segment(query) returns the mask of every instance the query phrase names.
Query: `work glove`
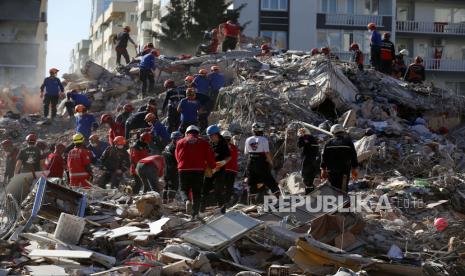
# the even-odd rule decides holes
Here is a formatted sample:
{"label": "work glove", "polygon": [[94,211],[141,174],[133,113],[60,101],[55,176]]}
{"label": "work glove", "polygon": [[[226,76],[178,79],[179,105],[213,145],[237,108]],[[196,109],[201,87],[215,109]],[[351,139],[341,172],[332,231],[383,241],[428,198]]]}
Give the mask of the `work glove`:
{"label": "work glove", "polygon": [[324,180],[328,178],[328,173],[326,169],[321,169],[321,172],[320,177],[323,181]]}
{"label": "work glove", "polygon": [[351,176],[353,181],[357,180],[358,176],[358,172],[357,169],[352,169],[351,172]]}

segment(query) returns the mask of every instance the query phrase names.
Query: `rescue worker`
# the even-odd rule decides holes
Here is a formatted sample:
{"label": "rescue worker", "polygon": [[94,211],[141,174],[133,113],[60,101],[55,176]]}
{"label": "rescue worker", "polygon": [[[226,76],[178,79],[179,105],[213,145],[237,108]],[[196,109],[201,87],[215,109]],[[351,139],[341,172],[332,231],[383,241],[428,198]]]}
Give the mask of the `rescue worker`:
{"label": "rescue worker", "polygon": [[360,51],[359,46],[357,43],[352,43],[350,47],[350,51],[353,51],[352,58],[351,56],[351,61],[356,63],[358,68],[360,71],[364,71],[364,56],[362,52]]}
{"label": "rescue worker", "polygon": [[370,39],[370,60],[371,64],[375,69],[379,71],[380,69],[380,55],[381,41],[381,37],[380,33],[376,30],[376,24],[374,23],[369,23],[367,27],[371,34]]}
{"label": "rescue worker", "polygon": [[127,50],[128,42],[131,42],[137,50],[137,46],[130,36],[130,31],[131,31],[129,26],[125,26],[123,29],[123,32],[121,32],[113,39],[113,43],[116,44],[115,50],[116,52],[116,61],[117,65],[121,65],[121,56],[123,56],[126,62],[126,64],[130,64],[130,59],[129,54]]}
{"label": "rescue worker", "polygon": [[394,44],[390,41],[391,35],[389,32],[385,32],[383,36],[383,40],[381,41],[380,52],[380,72],[390,75],[392,74],[392,67],[393,63],[395,60],[395,48]]}
{"label": "rescue worker", "polygon": [[218,95],[219,95],[219,90],[224,87],[225,83],[225,79],[224,74],[220,72],[220,67],[215,65],[210,68],[211,72],[208,74],[208,78],[210,82],[210,110],[212,111],[215,109]]}
{"label": "rescue worker", "polygon": [[174,198],[179,188],[179,176],[177,168],[177,161],[175,155],[176,143],[183,137],[182,133],[178,131],[175,131],[170,134],[171,141],[165,148],[162,154],[165,159],[165,165],[164,180],[166,184],[165,189],[166,193],[166,197],[169,201]]}
{"label": "rescue worker", "polygon": [[[178,163],[178,167],[181,190],[181,195],[183,200],[186,204],[186,213],[191,214],[192,218],[196,218],[199,214],[202,191],[202,186],[205,170],[208,168],[215,168],[216,165],[214,152],[209,143],[199,136],[200,130],[197,126],[191,125],[186,129],[186,137],[179,140],[176,145],[175,155]],[[192,199],[189,199],[188,195],[190,190],[192,191]]]}
{"label": "rescue worker", "polygon": [[74,89],[66,94],[67,101],[65,102],[65,106],[68,114],[70,118],[74,118],[74,112],[75,106],[79,105],[81,104],[85,106],[87,110],[89,110],[91,106],[91,102],[87,97],[86,95],[80,93],[75,89]]}
{"label": "rescue worker", "polygon": [[[230,152],[231,158],[226,164],[224,168],[225,168],[225,186],[227,190],[230,189],[234,192],[234,185],[235,181],[238,171],[238,159],[239,149],[231,142],[232,134],[228,131],[223,131],[221,134],[228,144]],[[233,195],[227,203],[226,203],[229,207],[234,205],[237,200]]]}
{"label": "rescue worker", "polygon": [[322,54],[331,60],[339,60],[339,57],[333,53],[331,51],[329,47],[323,47],[322,49],[321,47],[320,53]]}
{"label": "rescue worker", "polygon": [[58,143],[59,144],[55,144],[53,153],[48,154],[47,158],[45,160],[45,169],[49,171],[49,173],[47,177],[63,178],[64,171],[65,167],[65,161],[63,157],[63,153],[65,149],[65,145]]}
{"label": "rescue worker", "polygon": [[91,186],[92,171],[91,164],[92,153],[84,146],[85,138],[82,134],[76,133],[73,137],[74,148],[68,153],[67,158],[67,166],[69,173],[69,185],[75,187],[90,188]]}
{"label": "rescue worker", "polygon": [[15,174],[30,172],[34,173],[40,171],[45,168],[44,159],[40,149],[36,146],[37,138],[36,134],[32,133],[26,136],[26,140],[27,146],[19,151],[16,163],[15,170]]}
{"label": "rescue worker", "polygon": [[196,125],[198,122],[198,113],[201,108],[201,104],[196,98],[196,94],[194,88],[188,88],[186,91],[186,98],[182,99],[179,104],[177,108],[178,112],[181,114],[180,119],[181,121],[179,129],[182,134],[186,130],[187,126],[192,125]]}
{"label": "rescue worker", "polygon": [[395,56],[395,60],[393,70],[393,76],[400,79],[401,78],[404,76],[406,71],[407,67],[405,63],[404,57],[409,55],[409,51],[406,49],[402,49],[399,53],[399,54]]}
{"label": "rescue worker", "polygon": [[198,56],[202,54],[213,54],[217,53],[217,49],[219,45],[218,32],[218,28],[214,28],[209,32],[205,34],[204,39],[209,39],[211,43],[207,44],[202,44],[198,46],[196,54]]}
{"label": "rescue worker", "polygon": [[41,139],[37,139],[35,146],[41,151],[42,159],[46,160],[45,159],[50,152],[51,154],[49,146],[45,141]]}
{"label": "rescue worker", "polygon": [[132,131],[143,128],[148,128],[149,126],[145,120],[146,115],[149,113],[154,113],[155,111],[156,110],[152,106],[148,106],[146,111],[142,111],[134,113],[127,119],[125,127],[125,135],[126,139],[129,139]]}
{"label": "rescue worker", "polygon": [[133,190],[133,194],[138,194],[143,184],[141,180],[137,175],[136,170],[137,163],[142,159],[149,156],[150,151],[149,146],[153,139],[152,134],[148,132],[144,132],[134,144],[130,149],[130,162],[131,160],[130,168],[130,172],[134,179],[135,183]]}
{"label": "rescue worker", "polygon": [[302,161],[302,165],[301,172],[304,184],[306,185],[306,194],[312,192],[314,188],[313,183],[315,177],[317,173],[318,169],[317,159],[319,154],[319,147],[317,139],[311,135],[310,131],[306,128],[300,128],[297,133],[298,139],[298,147],[302,149],[301,155]]}
{"label": "rescue worker", "polygon": [[143,56],[147,54],[151,53],[151,51],[155,49],[154,45],[151,42],[146,45],[145,45],[143,49],[137,56]]}
{"label": "rescue worker", "polygon": [[196,95],[201,94],[205,99],[206,104],[202,104],[202,108],[198,115],[198,122],[201,132],[202,132],[207,128],[208,124],[208,118],[211,112],[212,105],[212,100],[210,96],[211,87],[210,86],[210,81],[208,78],[208,73],[206,69],[200,69],[199,74],[195,77],[194,82],[195,87],[197,91],[196,90]]}
{"label": "rescue worker", "polygon": [[19,149],[18,148],[14,146],[12,141],[8,139],[1,141],[1,145],[4,153],[3,156],[5,160],[5,168],[3,178],[3,182],[4,184],[8,184],[11,179],[14,175],[15,171],[15,167],[17,160]]}
{"label": "rescue worker", "polygon": [[418,55],[415,59],[414,63],[410,64],[408,67],[404,77],[404,80],[409,82],[416,83],[421,83],[426,80],[425,79],[425,68],[423,64],[422,65],[423,59],[419,56]]}
{"label": "rescue worker", "polygon": [[158,182],[159,177],[163,177],[164,164],[164,160],[162,156],[158,155],[151,155],[140,160],[137,164],[136,169],[136,173],[140,180],[143,185],[143,192],[145,193],[149,191],[155,191],[162,195],[163,189],[159,184],[159,180]]}
{"label": "rescue worker", "polygon": [[101,117],[100,122],[101,120],[101,125],[103,125],[107,124],[109,128],[108,135],[108,140],[110,145],[114,145],[113,144],[114,139],[118,136],[124,136],[125,134],[124,126],[114,121],[111,115],[109,114],[103,114]]}
{"label": "rescue worker", "polygon": [[322,154],[320,168],[321,166],[321,179],[328,179],[332,186],[346,192],[348,191],[348,185],[350,174],[355,181],[358,175],[357,169],[358,165],[357,154],[353,143],[350,137],[346,133],[342,125],[336,124],[331,127],[330,132],[334,137],[329,140],[324,147]]}
{"label": "rescue worker", "polygon": [[102,155],[100,159],[101,163],[103,167],[103,173],[101,177],[98,182],[100,187],[104,187],[106,183],[111,183],[112,188],[118,188],[121,181],[125,172],[129,170],[130,164],[130,158],[128,152],[124,149],[126,145],[126,139],[122,136],[116,136],[113,142],[113,145],[107,148]]}
{"label": "rescue worker", "polygon": [[43,100],[43,105],[44,119],[48,118],[49,112],[50,107],[51,109],[51,118],[54,119],[57,113],[57,106],[60,96],[63,96],[64,88],[60,80],[57,76],[59,70],[55,68],[51,68],[49,71],[50,77],[45,78],[40,88],[40,96]]}
{"label": "rescue worker", "polygon": [[153,72],[156,68],[156,58],[158,54],[158,50],[153,50],[148,54],[143,56],[141,60],[139,65],[140,69],[140,79],[142,83],[142,87],[141,94],[142,98],[146,96],[148,91],[149,94],[152,94],[154,89],[154,74]]}
{"label": "rescue worker", "polygon": [[83,105],[78,105],[75,107],[75,111],[77,114],[77,116],[75,116],[76,120],[76,132],[81,134],[86,138],[84,139],[88,139],[92,133],[92,131],[95,131],[98,127],[98,125],[94,116],[88,113],[86,107]]}
{"label": "rescue worker", "polygon": [[200,69],[198,73],[194,79],[193,84],[194,84],[196,89],[197,89],[197,93],[203,94],[207,96],[211,95],[210,94],[210,81],[208,77],[208,71],[205,69]]}
{"label": "rescue worker", "polygon": [[104,141],[101,141],[98,135],[94,134],[89,137],[89,141],[90,143],[88,147],[88,149],[92,152],[93,156],[92,160],[94,164],[95,163],[99,164],[99,161],[104,151],[109,147],[110,147],[110,144]]}
{"label": "rescue worker", "polygon": [[241,29],[239,25],[231,20],[229,20],[225,23],[221,24],[219,28],[223,35],[224,39],[222,43],[222,50],[223,52],[227,52],[229,50],[234,50],[240,40],[240,37]]}
{"label": "rescue worker", "polygon": [[230,201],[233,194],[233,186],[226,186],[225,177],[225,165],[230,161],[231,157],[228,142],[220,135],[220,128],[216,125],[212,125],[207,128],[207,134],[209,137],[210,145],[213,149],[215,156],[216,164],[211,177],[206,177],[204,183],[202,201],[200,211],[204,212],[206,207],[207,199],[209,194],[212,189],[214,190],[215,202],[220,207],[221,213],[225,213],[227,206],[226,204]]}
{"label": "rescue worker", "polygon": [[150,128],[150,133],[152,134],[154,141],[156,147],[157,153],[160,153],[168,143],[170,138],[170,136],[164,125],[159,121],[157,116],[156,115],[152,113],[148,113],[145,118],[145,120],[151,129]]}
{"label": "rescue worker", "polygon": [[[172,132],[178,129],[180,124],[180,115],[177,109],[179,103],[182,99],[186,97],[185,90],[177,89],[173,80],[169,79],[164,82],[164,86],[166,90],[166,94],[162,108],[163,115],[167,113],[168,127],[168,131]],[[168,109],[166,113],[166,108]]]}
{"label": "rescue worker", "polygon": [[147,101],[146,105],[143,105],[139,107],[138,112],[145,111],[149,108],[149,106],[154,110],[153,113],[157,114],[157,99],[155,98],[149,98]]}
{"label": "rescue worker", "polygon": [[317,48],[313,48],[310,53],[312,57],[313,56],[320,54],[319,49]]}
{"label": "rescue worker", "polygon": [[244,152],[248,157],[247,169],[246,169],[249,192],[249,199],[253,201],[257,200],[261,203],[262,199],[257,197],[258,193],[265,193],[267,189],[270,189],[273,194],[278,198],[280,194],[278,185],[272,174],[273,163],[272,156],[270,152],[268,139],[264,135],[264,127],[259,123],[254,123],[252,126],[252,131],[254,135],[246,139]]}
{"label": "rescue worker", "polygon": [[267,44],[262,44],[260,48],[261,50],[260,54],[257,55],[257,57],[271,57],[272,55],[272,51],[271,53],[272,48]]}
{"label": "rescue worker", "polygon": [[127,120],[131,115],[134,110],[134,107],[130,104],[125,104],[121,113],[118,114],[115,121],[123,126],[125,126]]}

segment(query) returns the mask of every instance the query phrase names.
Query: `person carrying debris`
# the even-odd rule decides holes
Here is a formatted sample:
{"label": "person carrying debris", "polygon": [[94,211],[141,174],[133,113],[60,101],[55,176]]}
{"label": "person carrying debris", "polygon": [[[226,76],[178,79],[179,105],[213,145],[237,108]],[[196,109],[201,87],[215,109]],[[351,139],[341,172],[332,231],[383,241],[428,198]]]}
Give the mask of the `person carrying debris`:
{"label": "person carrying debris", "polygon": [[334,137],[328,141],[324,147],[322,154],[320,168],[321,166],[321,179],[328,179],[331,185],[346,192],[348,191],[349,174],[351,174],[352,179],[355,180],[358,175],[357,169],[358,165],[357,154],[353,143],[350,137],[346,133],[342,125],[336,124],[331,127],[330,132]]}
{"label": "person carrying debris", "polygon": [[350,47],[350,51],[353,51],[352,58],[351,56],[351,61],[356,63],[358,68],[360,71],[364,71],[364,56],[360,49],[359,50],[359,45],[356,43],[352,43]]}
{"label": "person carrying debris", "polygon": [[[201,197],[202,195],[202,186],[205,172],[207,168],[211,169],[216,167],[215,156],[213,150],[208,142],[199,136],[200,130],[196,125],[190,125],[186,131],[186,136],[178,141],[176,145],[175,155],[178,163],[178,169],[181,188],[181,195],[186,204],[186,213],[191,213],[193,219],[199,215]],[[190,190],[192,191],[192,199],[189,199],[188,195]]]}
{"label": "person carrying debris", "polygon": [[[239,151],[237,147],[231,142],[232,136],[231,132],[227,131],[223,131],[221,134],[228,144],[230,152],[231,158],[226,164],[224,167],[225,169],[225,185],[226,189],[230,189],[234,192],[234,184],[238,171],[238,157]],[[232,195],[226,203],[227,205],[231,206],[237,201]]]}
{"label": "person carrying debris", "polygon": [[83,105],[87,108],[85,109],[90,109],[91,105],[91,101],[88,99],[86,95],[80,93],[75,89],[74,89],[66,94],[67,100],[65,103],[65,106],[68,114],[70,118],[74,118],[74,112],[75,106],[79,105]]}
{"label": "person carrying debris", "polygon": [[188,88],[186,91],[186,98],[182,99],[179,104],[177,108],[178,112],[181,114],[180,118],[181,122],[178,130],[182,133],[186,130],[187,126],[192,125],[196,125],[198,122],[198,113],[201,108],[201,104],[196,98],[196,94],[194,88]]}
{"label": "person carrying debris", "polygon": [[153,138],[156,148],[156,153],[160,153],[168,143],[170,138],[170,136],[164,125],[159,121],[157,116],[153,113],[148,113],[145,118],[145,120],[149,126],[150,128],[150,133],[152,134]]}
{"label": "person carrying debris", "polygon": [[86,107],[83,105],[78,105],[75,107],[75,111],[77,114],[77,116],[75,116],[76,120],[76,132],[81,134],[86,138],[84,139],[88,139],[92,133],[92,131],[95,131],[98,127],[98,125],[96,121],[95,116],[88,113]]}
{"label": "person carrying debris", "polygon": [[65,161],[63,157],[63,153],[65,149],[65,145],[58,143],[59,144],[55,144],[53,153],[48,154],[47,158],[45,160],[45,169],[49,171],[49,173],[47,177],[63,178],[64,171],[65,167]]}
{"label": "person carrying debris", "polygon": [[127,120],[131,115],[134,110],[134,107],[130,104],[125,104],[121,113],[118,114],[115,121],[123,126],[125,126]]}
{"label": "person carrying debris", "polygon": [[37,139],[37,135],[32,133],[26,136],[26,140],[27,146],[19,151],[16,163],[15,170],[15,174],[30,172],[34,173],[40,171],[45,168],[45,164],[43,156],[40,149],[36,146]]}
{"label": "person carrying debris", "polygon": [[210,110],[214,110],[216,106],[216,103],[219,92],[220,89],[224,87],[225,83],[225,79],[224,74],[220,72],[220,67],[215,65],[210,68],[211,72],[208,74],[208,78],[210,82],[210,88],[211,86],[210,95]]}
{"label": "person carrying debris", "polygon": [[177,161],[175,155],[175,151],[177,142],[183,137],[182,133],[178,131],[175,131],[170,134],[171,141],[165,148],[162,154],[165,159],[165,167],[164,180],[166,184],[165,190],[167,199],[170,200],[174,198],[179,188],[179,176],[177,168]]}
{"label": "person carrying debris", "polygon": [[149,144],[152,143],[153,138],[152,134],[148,132],[144,132],[129,150],[131,164],[130,167],[130,172],[134,179],[135,183],[133,190],[133,194],[138,194],[143,184],[141,180],[138,176],[136,170],[137,163],[142,159],[149,156],[150,151]]}
{"label": "person carrying debris", "polygon": [[390,75],[392,74],[392,67],[393,63],[395,60],[395,48],[394,44],[390,41],[391,35],[389,32],[385,32],[383,36],[383,40],[381,41],[380,52],[380,72]]}
{"label": "person carrying debris", "polygon": [[63,96],[64,88],[60,80],[57,76],[59,70],[55,68],[51,68],[49,71],[50,77],[45,78],[40,88],[40,96],[43,100],[44,118],[48,118],[50,106],[51,106],[51,116],[53,120],[56,117],[57,111],[57,106],[60,96]]}
{"label": "person carrying debris", "polygon": [[19,149],[15,146],[14,146],[12,141],[8,139],[1,141],[1,145],[4,153],[3,156],[5,160],[5,169],[3,177],[3,182],[5,185],[8,184],[11,179],[14,175],[15,171],[15,167],[17,160]]}
{"label": "person carrying debris", "polygon": [[131,42],[137,50],[137,46],[133,39],[131,38],[129,33],[131,31],[129,26],[125,26],[122,33],[121,31],[117,36],[113,38],[113,43],[116,44],[115,50],[117,55],[116,60],[117,65],[121,65],[121,56],[123,56],[127,64],[131,63],[130,62],[130,58],[127,50],[128,42]]}
{"label": "person carrying debris", "polygon": [[[172,132],[178,129],[180,124],[180,115],[177,109],[179,103],[182,99],[186,97],[185,90],[177,89],[173,80],[169,79],[164,82],[164,86],[166,90],[166,95],[163,103],[162,110],[163,114],[167,113],[168,127],[168,132]],[[167,107],[169,109],[166,111]]]}
{"label": "person carrying debris", "polygon": [[298,139],[298,147],[302,149],[301,155],[302,159],[302,165],[301,172],[304,183],[306,187],[306,194],[310,193],[314,189],[313,182],[318,170],[317,160],[319,153],[319,147],[317,139],[311,135],[310,131],[306,128],[300,128],[297,133]]}
{"label": "person carrying debris", "polygon": [[100,140],[99,136],[95,134],[94,134],[89,137],[89,141],[90,143],[88,147],[88,149],[92,152],[93,156],[92,160],[93,162],[94,163],[98,163],[104,151],[109,147],[110,147],[110,144],[106,142]]}
{"label": "person carrying debris", "polygon": [[156,59],[158,54],[158,50],[153,50],[148,54],[143,56],[139,64],[140,70],[139,76],[142,83],[142,87],[141,94],[142,98],[146,96],[146,93],[152,94],[154,89],[154,74],[153,72],[156,68]]}
{"label": "person carrying debris", "polygon": [[93,174],[91,166],[92,153],[84,146],[85,138],[81,133],[77,133],[73,136],[73,140],[74,148],[68,153],[67,160],[67,165],[69,173],[69,182],[70,186],[76,187],[89,188],[91,187],[91,179]]}
{"label": "person carrying debris", "polygon": [[130,164],[130,158],[128,153],[125,149],[126,143],[126,139],[122,136],[116,136],[113,142],[113,145],[107,148],[102,155],[100,159],[102,166],[103,164],[104,171],[101,177],[98,182],[100,187],[104,187],[110,181],[112,188],[118,188],[121,181],[125,172],[129,170]]}
{"label": "person carrying debris", "polygon": [[113,144],[114,139],[118,136],[123,136],[125,135],[125,131],[124,126],[114,121],[112,116],[109,114],[103,114],[101,117],[100,122],[101,120],[101,125],[107,124],[109,128],[108,135],[108,140],[110,145],[114,145]]}
{"label": "person carrying debris", "polygon": [[404,57],[409,55],[409,51],[406,49],[402,49],[399,53],[399,54],[395,56],[395,60],[393,70],[393,76],[399,79],[403,77],[405,74],[407,67],[405,63]]}
{"label": "person carrying debris", "polygon": [[264,135],[264,128],[261,123],[254,123],[252,126],[252,131],[254,135],[246,139],[244,152],[248,157],[247,167],[246,171],[247,175],[247,182],[249,190],[249,199],[253,201],[257,200],[261,201],[263,200],[257,196],[260,192],[263,196],[266,192],[269,188],[275,196],[279,197],[280,193],[278,185],[272,174],[273,163],[272,156],[270,152],[268,139]]}
{"label": "person carrying debris", "polygon": [[371,34],[370,39],[370,60],[371,64],[375,69],[379,71],[380,69],[380,55],[381,41],[381,37],[380,33],[376,30],[376,24],[374,23],[369,23],[367,27]]}
{"label": "person carrying debris", "polygon": [[144,129],[149,127],[149,126],[145,120],[146,115],[149,113],[153,113],[155,112],[155,108],[154,107],[149,105],[146,111],[142,111],[134,113],[127,119],[125,127],[125,135],[126,139],[130,139],[131,133],[132,132],[138,129],[144,128]]}
{"label": "person carrying debris", "polygon": [[419,56],[418,55],[415,59],[414,63],[410,64],[408,67],[404,77],[404,80],[409,82],[416,83],[421,83],[426,80],[425,79],[425,68],[423,64],[422,65],[423,59]]}
{"label": "person carrying debris", "polygon": [[222,45],[222,50],[223,52],[227,52],[229,50],[234,50],[240,40],[241,28],[237,23],[232,21],[233,20],[228,20],[227,22],[220,24],[219,29],[222,34],[224,38]]}
{"label": "person carrying debris", "polygon": [[227,206],[233,194],[233,186],[226,186],[225,175],[225,165],[232,159],[227,141],[220,135],[220,128],[216,125],[212,125],[207,128],[207,134],[210,140],[210,145],[213,149],[215,156],[216,164],[211,177],[205,177],[203,189],[202,201],[200,211],[204,213],[206,206],[208,197],[212,188],[214,191],[215,201],[221,209],[221,213],[225,213]]}
{"label": "person carrying debris", "polygon": [[145,193],[149,191],[155,191],[162,195],[163,189],[159,184],[159,177],[163,177],[164,163],[164,158],[159,155],[151,155],[140,160],[137,164],[136,169],[136,173],[140,180],[143,185],[143,192]]}
{"label": "person carrying debris", "polygon": [[212,54],[217,53],[217,49],[219,45],[218,32],[218,28],[213,28],[210,32],[206,32],[204,36],[205,40],[209,39],[211,43],[207,44],[200,44],[197,49],[196,55],[199,56],[204,53],[205,54]]}

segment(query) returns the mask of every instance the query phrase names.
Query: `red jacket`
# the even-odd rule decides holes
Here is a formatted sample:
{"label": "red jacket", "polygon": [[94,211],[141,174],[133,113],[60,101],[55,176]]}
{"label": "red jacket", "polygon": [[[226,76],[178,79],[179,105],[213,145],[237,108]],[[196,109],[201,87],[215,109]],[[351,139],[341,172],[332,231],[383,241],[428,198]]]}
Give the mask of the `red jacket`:
{"label": "red jacket", "polygon": [[178,163],[178,171],[199,171],[203,172],[207,167],[215,168],[216,164],[215,160],[215,156],[212,148],[208,142],[197,135],[190,134],[182,139],[178,141],[176,145],[175,156]]}
{"label": "red jacket", "polygon": [[155,166],[157,170],[158,177],[162,177],[164,173],[164,160],[163,156],[157,155],[151,155],[140,160],[139,163],[146,164],[151,164]]}
{"label": "red jacket", "polygon": [[125,130],[123,125],[115,122],[111,127],[110,127],[108,136],[109,138],[109,144],[112,145],[113,145],[113,141],[115,137],[120,136],[125,136]]}
{"label": "red jacket", "polygon": [[230,161],[225,165],[225,170],[229,172],[232,172],[237,174],[238,170],[238,149],[235,145],[231,144],[229,144],[230,153],[231,157]]}
{"label": "red jacket", "polygon": [[130,150],[130,157],[131,161],[130,170],[131,175],[136,175],[136,171],[135,168],[138,162],[149,155],[149,150],[146,148],[136,147],[132,147]]}
{"label": "red jacket", "polygon": [[81,177],[88,176],[89,174],[87,170],[87,168],[91,163],[91,159],[92,153],[88,150],[84,148],[74,148],[68,153],[68,157],[67,164],[70,176],[70,178],[77,177]]}
{"label": "red jacket", "polygon": [[223,32],[224,36],[236,37],[238,36],[240,32],[240,28],[238,25],[225,23],[223,26]]}
{"label": "red jacket", "polygon": [[47,170],[49,170],[48,178],[49,177],[53,177],[62,178],[63,176],[65,163],[63,158],[61,155],[54,153],[50,153],[47,157],[45,161],[45,165]]}

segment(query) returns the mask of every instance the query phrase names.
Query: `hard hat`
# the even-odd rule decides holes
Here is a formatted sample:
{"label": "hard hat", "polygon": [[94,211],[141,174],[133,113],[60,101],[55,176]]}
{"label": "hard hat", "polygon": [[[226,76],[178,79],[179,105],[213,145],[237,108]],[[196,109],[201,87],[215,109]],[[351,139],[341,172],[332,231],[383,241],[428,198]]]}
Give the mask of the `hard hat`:
{"label": "hard hat", "polygon": [[367,27],[369,30],[373,30],[376,29],[376,24],[374,23],[369,23],[367,26]]}
{"label": "hard hat", "polygon": [[56,68],[51,68],[50,70],[49,68],[49,73],[56,73],[60,71]]}
{"label": "hard hat", "polygon": [[5,141],[4,139],[1,143],[1,146],[4,148],[11,146],[13,145],[11,144],[13,144],[11,140],[7,139]]}
{"label": "hard hat", "polygon": [[232,135],[230,131],[226,130],[222,132],[221,135],[226,139],[231,139],[232,137]]}
{"label": "hard hat", "polygon": [[415,58],[415,62],[418,63],[422,63],[423,61],[422,57],[418,56]]}
{"label": "hard hat", "polygon": [[173,88],[175,85],[174,81],[170,79],[166,79],[168,80],[165,80],[164,85],[165,88]]}
{"label": "hard hat", "polygon": [[211,71],[219,71],[220,69],[220,67],[216,65],[212,66],[211,66],[210,70],[211,68]]}
{"label": "hard hat", "polygon": [[345,132],[344,128],[343,126],[339,124],[336,124],[332,126],[330,130],[331,134],[335,135],[341,133]]}
{"label": "hard hat", "polygon": [[182,133],[178,131],[175,131],[171,133],[170,138],[173,140],[177,140],[183,137]]}
{"label": "hard hat", "polygon": [[132,112],[134,111],[134,107],[130,104],[126,104],[123,106],[123,110],[126,112]]}
{"label": "hard hat", "polygon": [[265,51],[270,50],[270,46],[268,44],[264,44],[262,45],[261,46],[261,50]]}
{"label": "hard hat", "polygon": [[330,53],[330,48],[328,47],[322,47],[321,49],[321,53],[326,54],[326,55]]}
{"label": "hard hat", "polygon": [[442,232],[446,228],[448,227],[448,223],[446,219],[439,217],[441,218],[436,218],[434,221],[434,225],[437,231]]}
{"label": "hard hat", "polygon": [[89,139],[90,142],[94,142],[94,143],[99,141],[99,139],[98,135],[94,134],[90,136]]}
{"label": "hard hat", "polygon": [[399,53],[402,55],[407,56],[409,55],[409,51],[406,49],[402,49]]}
{"label": "hard hat", "polygon": [[76,144],[81,144],[83,143],[85,139],[83,135],[80,133],[75,133],[77,134],[73,135],[72,140],[73,138],[73,143]]}
{"label": "hard hat", "polygon": [[160,54],[160,51],[157,49],[153,49],[151,52],[151,54],[156,56],[157,58]]}
{"label": "hard hat", "polygon": [[189,125],[191,126],[188,126],[185,133],[187,134],[192,132],[196,132],[199,133],[200,131],[200,130],[197,126],[193,125]]}
{"label": "hard hat", "polygon": [[210,125],[207,129],[206,131],[207,135],[219,134],[221,130],[220,129],[216,124],[214,125]]}
{"label": "hard hat", "polygon": [[359,49],[359,45],[357,43],[353,43],[350,45],[350,49],[358,50]]}
{"label": "hard hat", "polygon": [[387,32],[383,34],[383,38],[386,39],[390,39],[391,37],[391,33],[389,32]]}
{"label": "hard hat", "polygon": [[209,72],[205,69],[200,69],[198,73],[201,75],[207,75],[208,73]]}
{"label": "hard hat", "polygon": [[152,134],[148,132],[143,132],[145,133],[142,133],[140,137],[140,141],[144,142],[145,143],[149,143],[151,142],[153,138]]}
{"label": "hard hat", "polygon": [[319,52],[318,48],[313,48],[311,51],[311,55],[313,56],[319,53]]}
{"label": "hard hat", "polygon": [[65,151],[66,147],[64,144],[60,143],[59,143],[55,145],[55,150],[58,154],[62,155],[61,154]]}
{"label": "hard hat", "polygon": [[252,131],[264,131],[264,128],[262,124],[258,122],[254,123],[253,123],[252,127]]}
{"label": "hard hat", "polygon": [[132,31],[131,30],[130,26],[126,26],[122,29],[128,32]]}
{"label": "hard hat", "polygon": [[37,135],[33,133],[32,133],[28,135],[27,135],[25,140],[26,140],[27,143],[36,143],[37,139]]}
{"label": "hard hat", "polygon": [[190,76],[185,76],[187,77],[183,80],[188,83],[192,83],[193,82],[195,78],[193,76],[189,75]]}
{"label": "hard hat", "polygon": [[76,105],[75,108],[75,112],[78,113],[83,112],[87,109],[86,108],[84,105],[80,104],[78,105]]}
{"label": "hard hat", "polygon": [[113,143],[116,145],[125,145],[126,143],[126,139],[122,136],[118,136],[114,138]]}
{"label": "hard hat", "polygon": [[148,122],[152,122],[156,120],[156,117],[154,113],[147,113],[144,119],[144,120]]}
{"label": "hard hat", "polygon": [[101,120],[101,124],[108,123],[110,123],[112,120],[112,116],[109,114],[103,114],[101,117],[100,122]]}
{"label": "hard hat", "polygon": [[186,96],[192,95],[191,96],[195,95],[195,89],[193,88],[188,88],[186,91]]}

